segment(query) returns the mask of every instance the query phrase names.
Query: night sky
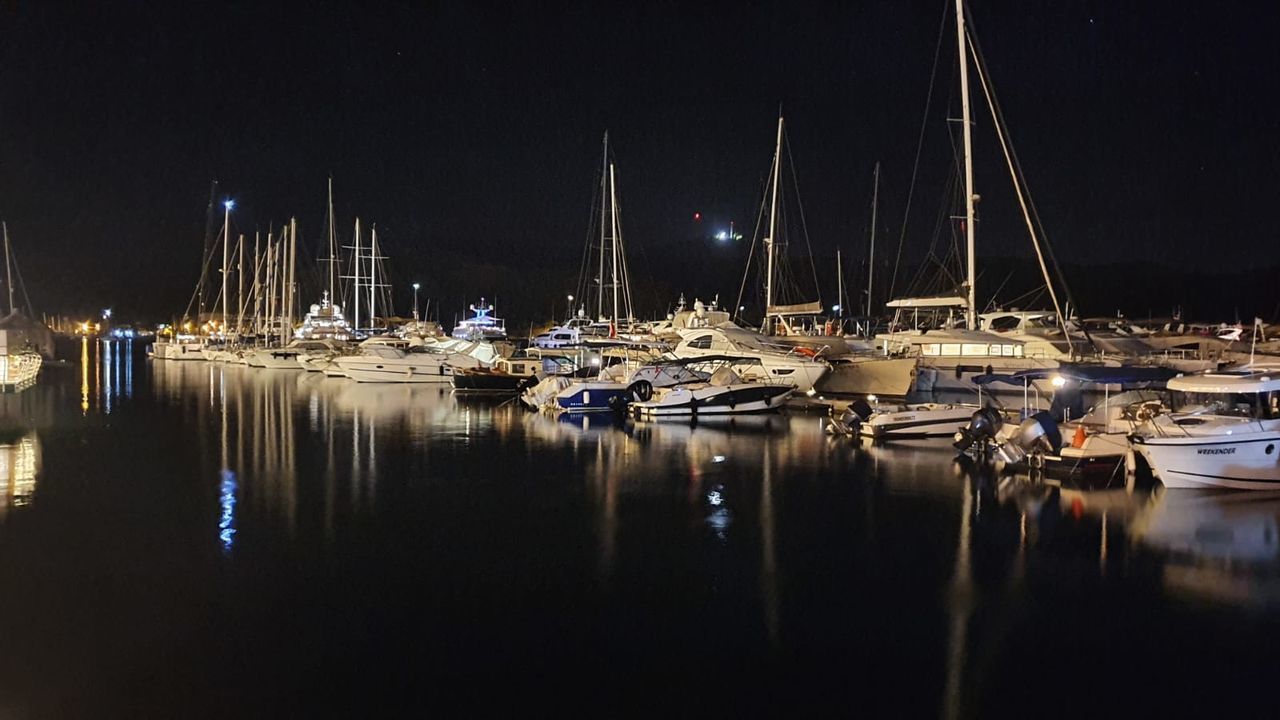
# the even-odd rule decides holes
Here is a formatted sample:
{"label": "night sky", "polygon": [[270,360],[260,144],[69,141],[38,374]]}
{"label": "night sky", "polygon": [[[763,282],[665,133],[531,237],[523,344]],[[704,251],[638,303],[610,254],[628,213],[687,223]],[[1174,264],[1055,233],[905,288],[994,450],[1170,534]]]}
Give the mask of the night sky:
{"label": "night sky", "polygon": [[[379,228],[405,306],[412,280],[448,309],[480,294],[508,297],[507,315],[533,319],[573,288],[590,214],[603,131],[609,130],[620,177],[621,204],[634,274],[657,294],[735,295],[746,250],[709,239],[732,220],[749,239],[782,105],[814,254],[865,257],[873,165],[883,164],[879,226],[886,253],[896,250],[940,25],[946,30],[902,261],[918,264],[935,231],[952,162],[946,118],[956,110],[954,28],[948,0],[917,2],[700,4],[683,2],[486,4],[473,2],[353,4],[7,2],[0,5],[0,202],[36,311],[77,312],[110,305],[143,318],[167,318],[183,309],[197,276],[211,180],[238,202],[235,229],[251,234],[296,214],[312,248],[322,235],[326,177],[333,175],[341,231],[357,216]],[[1180,270],[1227,272],[1276,265],[1280,163],[1275,41],[1280,11],[1255,3],[1122,3],[1104,2],[977,2],[970,12],[1035,199],[1060,259],[1073,264],[1156,261]],[[975,140],[983,257],[1028,256],[1030,250],[987,116],[978,114]],[[1157,306],[1181,302],[1172,286]],[[834,284],[834,271],[821,261],[822,282]],[[1233,287],[1215,289],[1231,303]]]}

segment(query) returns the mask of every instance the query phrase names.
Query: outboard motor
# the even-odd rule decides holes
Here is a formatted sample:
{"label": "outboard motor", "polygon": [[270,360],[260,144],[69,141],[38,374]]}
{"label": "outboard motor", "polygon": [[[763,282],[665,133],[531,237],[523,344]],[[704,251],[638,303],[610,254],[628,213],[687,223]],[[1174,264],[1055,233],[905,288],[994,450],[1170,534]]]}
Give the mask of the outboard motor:
{"label": "outboard motor", "polygon": [[1062,439],[1059,427],[1052,414],[1045,411],[1040,411],[1029,417],[1021,423],[1015,436],[1015,442],[1026,452],[1045,452],[1056,453],[1061,449]]}
{"label": "outboard motor", "polygon": [[953,444],[959,451],[964,452],[972,448],[994,440],[1003,424],[1003,418],[1000,412],[995,408],[988,406],[975,411],[972,415],[968,424],[957,431]]}
{"label": "outboard motor", "polygon": [[835,434],[841,434],[855,437],[859,435],[861,424],[871,417],[873,410],[869,404],[863,399],[852,401],[840,418],[831,420],[828,426],[828,432]]}

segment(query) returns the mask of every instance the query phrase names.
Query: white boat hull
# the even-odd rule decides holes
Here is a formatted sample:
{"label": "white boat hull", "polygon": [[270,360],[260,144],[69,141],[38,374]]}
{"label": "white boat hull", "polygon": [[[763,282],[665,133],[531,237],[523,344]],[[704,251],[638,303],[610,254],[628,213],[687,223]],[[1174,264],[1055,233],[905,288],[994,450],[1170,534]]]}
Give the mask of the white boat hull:
{"label": "white boat hull", "polygon": [[750,382],[723,386],[710,385],[700,386],[679,386],[666,390],[659,390],[650,401],[631,404],[633,414],[641,418],[680,416],[692,417],[697,416],[743,414],[777,411],[793,390],[788,386]]}
{"label": "white boat hull", "polygon": [[1168,488],[1197,488],[1214,487],[1247,490],[1280,490],[1280,431],[1272,430],[1264,432],[1239,432],[1232,435],[1171,437],[1133,436],[1133,449],[1144,458],[1157,478]]}
{"label": "white boat hull", "polygon": [[418,353],[402,359],[370,356],[354,356],[339,358],[334,362],[343,372],[345,376],[357,382],[368,383],[433,383],[446,384],[452,382],[453,370],[445,361],[445,356],[425,353]]}
{"label": "white boat hull", "polygon": [[899,437],[917,438],[922,437],[953,436],[960,428],[968,423],[974,412],[981,408],[975,405],[926,403],[876,411],[860,425],[859,431],[863,436],[875,439],[889,439]]}

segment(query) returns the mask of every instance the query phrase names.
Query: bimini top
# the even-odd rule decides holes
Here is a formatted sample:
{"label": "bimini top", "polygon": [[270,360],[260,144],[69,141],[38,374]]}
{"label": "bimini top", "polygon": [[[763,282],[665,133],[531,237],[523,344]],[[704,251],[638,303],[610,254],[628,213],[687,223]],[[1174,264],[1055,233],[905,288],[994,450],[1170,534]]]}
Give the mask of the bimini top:
{"label": "bimini top", "polygon": [[1168,382],[1168,387],[1173,388],[1175,371],[1162,367],[1130,366],[1110,367],[1094,365],[1064,365],[1057,368],[1024,370],[1011,374],[985,374],[974,377],[973,382],[982,385],[998,382],[1016,385],[1023,385],[1032,381],[1060,377],[1065,380],[1090,384],[1116,384],[1123,385],[1144,383],[1161,384]]}
{"label": "bimini top", "polygon": [[956,296],[932,296],[916,298],[902,298],[889,301],[886,306],[890,308],[919,308],[942,307],[967,307],[967,299]]}
{"label": "bimini top", "polygon": [[1211,393],[1258,393],[1280,391],[1280,366],[1269,368],[1249,368],[1236,372],[1221,372],[1187,375],[1181,375],[1168,381],[1168,389],[1188,392]]}

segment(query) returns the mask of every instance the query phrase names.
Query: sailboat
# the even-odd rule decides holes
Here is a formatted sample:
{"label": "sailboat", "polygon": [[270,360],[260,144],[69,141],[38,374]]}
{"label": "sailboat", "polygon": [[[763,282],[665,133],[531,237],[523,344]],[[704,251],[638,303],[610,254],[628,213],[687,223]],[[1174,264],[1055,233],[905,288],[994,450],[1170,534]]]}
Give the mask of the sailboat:
{"label": "sailboat", "polygon": [[13,259],[6,223],[3,223],[3,236],[5,259],[6,284],[8,292],[8,314],[0,320],[0,390],[16,390],[35,384],[44,358],[38,350],[43,339],[51,353],[52,347],[52,337],[48,329],[28,318],[16,309],[12,267]]}
{"label": "sailboat", "polygon": [[[784,259],[780,251],[782,227],[780,220],[780,192],[785,134],[785,121],[781,114],[778,119],[774,157],[762,208],[767,217],[763,242],[765,254],[764,290],[765,310],[758,341],[749,343],[741,334],[721,329],[723,337],[707,339],[707,332],[682,332],[682,344],[675,349],[677,354],[687,351],[691,345],[711,343],[717,352],[730,353],[748,350],[764,350],[791,356],[792,360],[824,365],[826,371],[820,372],[802,367],[789,372],[780,368],[768,371],[773,378],[788,376],[790,380],[805,379],[796,386],[800,391],[836,395],[864,395],[905,396],[912,386],[916,362],[910,358],[888,358],[868,353],[855,352],[838,332],[835,322],[828,322],[822,315],[822,304],[819,300],[787,304],[778,304]],[[762,368],[778,364],[777,358],[762,357]]]}
{"label": "sailboat", "polygon": [[[966,28],[963,0],[956,0],[955,12],[958,43],[964,204],[963,229],[965,240],[965,280],[957,292],[931,296],[894,299],[886,304],[895,314],[888,331],[876,337],[886,355],[919,358],[919,368],[915,389],[922,392],[949,391],[974,391],[973,378],[980,375],[1057,368],[1061,361],[1028,346],[1025,338],[998,334],[982,329],[976,301],[976,203],[978,196],[974,189],[972,124],[969,83],[970,40]],[[1060,327],[1064,325],[1057,295],[1045,264],[1042,250],[1007,143],[1003,124],[991,99],[984,69],[979,65],[979,75],[1015,187]],[[1062,338],[1069,347],[1073,340],[1069,334]]]}

